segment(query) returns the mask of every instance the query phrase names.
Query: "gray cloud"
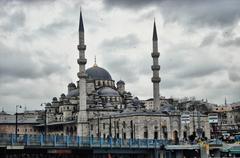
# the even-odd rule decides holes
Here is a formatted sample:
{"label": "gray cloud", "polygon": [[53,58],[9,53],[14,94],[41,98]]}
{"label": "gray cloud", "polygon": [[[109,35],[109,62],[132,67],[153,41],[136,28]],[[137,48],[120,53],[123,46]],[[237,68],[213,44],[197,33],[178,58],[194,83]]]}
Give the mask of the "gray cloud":
{"label": "gray cloud", "polygon": [[164,1],[162,0],[119,0],[121,1],[117,0],[104,0],[104,5],[105,3],[106,7],[110,8],[114,7],[129,8],[138,9],[142,9],[144,7],[153,5],[158,4],[160,1]]}
{"label": "gray cloud", "polygon": [[239,73],[230,71],[228,72],[229,74],[229,79],[234,82],[239,82],[240,81],[240,77]]}
{"label": "gray cloud", "polygon": [[6,76],[9,80],[9,78],[13,78],[17,79],[22,78],[27,78],[31,79],[36,78],[40,78],[48,76],[52,74],[66,71],[66,67],[62,66],[62,64],[53,62],[49,60],[44,57],[44,59],[43,60],[41,56],[38,55],[44,54],[43,52],[37,53],[30,52],[28,53],[24,52],[24,53],[16,49],[16,50],[9,48],[3,44],[1,42],[0,45],[0,71],[1,79],[4,79]]}
{"label": "gray cloud", "polygon": [[226,0],[211,0],[213,1],[205,0],[195,0],[197,1],[189,0],[180,0],[182,1],[174,0],[150,0],[152,1],[146,0],[130,0],[132,1],[126,0],[105,0],[104,3],[106,7],[113,8],[130,9],[138,10],[146,7],[147,6],[156,7],[155,15],[161,13],[163,17],[167,23],[175,22],[176,21],[180,23],[185,24],[190,27],[199,26],[214,26],[212,27],[220,26],[220,27],[224,26],[235,25],[239,20],[240,15],[240,11],[238,7],[240,5],[240,1],[236,0],[224,1]]}
{"label": "gray cloud", "polygon": [[233,65],[229,67],[228,70],[228,76],[230,81],[237,83],[239,82],[240,84],[240,66],[238,65]]}
{"label": "gray cloud", "polygon": [[217,34],[216,32],[212,33],[211,33],[205,37],[204,38],[201,43],[200,46],[201,47],[207,46],[212,44],[216,38]]}
{"label": "gray cloud", "polygon": [[51,35],[56,34],[65,29],[69,26],[73,25],[73,24],[66,20],[61,20],[63,21],[59,21],[51,23],[36,30],[39,34]]}
{"label": "gray cloud", "polygon": [[226,40],[221,43],[220,42],[220,46],[226,47],[231,46],[236,46],[236,47],[240,46],[240,37],[236,37],[233,39]]}
{"label": "gray cloud", "polygon": [[205,64],[201,63],[202,64],[186,63],[186,64],[182,70],[184,71],[179,71],[176,75],[177,78],[190,78],[203,77],[208,75],[212,75],[211,74],[221,70],[223,69],[222,65],[220,65],[216,64],[213,60],[212,62],[214,63],[203,63]]}
{"label": "gray cloud", "polygon": [[113,51],[117,49],[125,49],[136,48],[136,47],[139,43],[140,42],[137,36],[133,34],[128,34],[128,35],[120,37],[115,37],[111,39],[107,39],[103,40],[103,41],[100,46],[102,48],[103,48],[108,51]]}
{"label": "gray cloud", "polygon": [[132,62],[126,58],[114,58],[114,56],[108,56],[106,61],[105,62],[106,67],[109,68],[109,72],[115,76],[117,76],[116,80],[120,79],[124,80],[128,84],[136,82],[139,80],[139,75],[136,71],[136,66],[135,64],[131,64]]}
{"label": "gray cloud", "polygon": [[[20,11],[16,11],[12,13],[6,13],[5,16],[1,16],[0,19],[3,19],[0,22],[0,29],[3,29],[1,30],[11,32],[20,28],[24,27],[26,19],[25,14],[23,11],[19,10]],[[5,19],[7,15],[7,17],[9,18]],[[7,12],[6,9],[5,12]]]}
{"label": "gray cloud", "polygon": [[6,5],[11,4],[17,5],[21,4],[22,6],[22,4],[27,5],[33,5],[34,3],[34,5],[46,3],[50,4],[48,3],[50,2],[54,2],[57,0],[1,0],[0,2],[2,5]]}
{"label": "gray cloud", "polygon": [[111,39],[106,39],[102,42],[101,43],[99,47],[101,48],[103,57],[105,59],[106,66],[110,71],[120,79],[124,80],[129,83],[135,83],[139,80],[140,76],[150,75],[151,71],[150,65],[151,57],[150,52],[149,52],[148,56],[140,54],[143,52],[137,52],[137,54],[135,50],[141,42],[135,34],[127,34],[129,35],[119,37],[115,37]]}

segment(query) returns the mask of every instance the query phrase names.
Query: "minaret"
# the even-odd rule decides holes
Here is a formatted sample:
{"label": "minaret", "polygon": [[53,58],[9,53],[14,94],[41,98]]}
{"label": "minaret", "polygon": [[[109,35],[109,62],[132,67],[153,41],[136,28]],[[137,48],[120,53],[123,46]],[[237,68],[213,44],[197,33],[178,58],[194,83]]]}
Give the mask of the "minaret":
{"label": "minaret", "polygon": [[153,66],[152,64],[151,68],[153,72],[152,83],[153,81],[153,91],[154,105],[154,109],[152,110],[157,110],[158,107],[160,107],[160,101],[159,88],[159,84],[161,80],[161,78],[159,76],[160,65],[159,64],[158,59],[160,55],[160,53],[158,51],[158,40],[156,28],[155,21],[154,19],[153,36],[153,51],[151,55],[152,55],[153,61]]}
{"label": "minaret", "polygon": [[81,123],[87,122],[87,116],[86,109],[87,107],[86,102],[87,98],[86,89],[86,78],[87,76],[85,72],[85,66],[87,62],[86,58],[85,57],[85,53],[86,47],[84,37],[84,29],[82,16],[82,12],[80,10],[79,32],[79,43],[78,47],[79,53],[79,58],[77,61],[79,65],[79,71],[77,75],[78,75],[79,81],[79,108],[78,106],[79,111],[78,118],[78,122]]}

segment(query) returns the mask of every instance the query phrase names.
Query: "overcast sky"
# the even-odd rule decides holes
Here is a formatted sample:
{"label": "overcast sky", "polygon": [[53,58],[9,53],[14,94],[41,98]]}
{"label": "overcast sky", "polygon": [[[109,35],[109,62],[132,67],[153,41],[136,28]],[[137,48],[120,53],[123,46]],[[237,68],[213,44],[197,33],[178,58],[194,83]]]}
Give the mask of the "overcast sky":
{"label": "overcast sky", "polygon": [[97,55],[97,65],[109,71],[114,81],[124,80],[126,84],[126,89],[141,99],[146,99],[152,96],[151,70],[152,60],[151,56],[152,44],[153,20],[156,19],[160,56],[159,60],[161,65],[160,76],[162,80],[160,86],[160,92],[162,96],[178,98],[196,96],[197,99],[207,99],[211,103],[223,104],[225,96],[229,103],[239,101],[240,93],[240,15],[240,0],[120,0],[87,0],[81,1],[71,0],[67,1],[39,0],[32,1],[28,0],[0,0],[0,105],[6,112],[15,112],[15,105],[21,104],[29,109],[41,109],[40,104],[51,101],[52,97],[59,97],[61,93],[66,93],[68,82],[76,82],[77,78],[78,66],[76,61],[78,57],[77,45],[78,41],[78,25],[80,5],[82,9],[85,28],[87,67],[91,67],[94,63],[94,56]]}

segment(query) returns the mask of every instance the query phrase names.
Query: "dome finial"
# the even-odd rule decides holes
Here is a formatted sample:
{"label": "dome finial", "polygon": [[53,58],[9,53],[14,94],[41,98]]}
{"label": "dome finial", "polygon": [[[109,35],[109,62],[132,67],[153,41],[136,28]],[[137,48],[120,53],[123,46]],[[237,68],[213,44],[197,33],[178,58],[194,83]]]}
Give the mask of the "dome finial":
{"label": "dome finial", "polygon": [[94,57],[94,65],[92,65],[96,67],[97,66],[96,61],[96,54]]}

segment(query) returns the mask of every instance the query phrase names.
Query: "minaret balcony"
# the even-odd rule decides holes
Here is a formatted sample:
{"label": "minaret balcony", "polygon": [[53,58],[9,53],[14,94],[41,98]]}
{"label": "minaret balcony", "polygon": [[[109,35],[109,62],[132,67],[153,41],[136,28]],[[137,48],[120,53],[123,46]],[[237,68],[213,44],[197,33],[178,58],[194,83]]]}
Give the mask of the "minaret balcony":
{"label": "minaret balcony", "polygon": [[160,69],[160,65],[152,65],[151,68],[154,72],[156,70],[159,71]]}
{"label": "minaret balcony", "polygon": [[82,50],[86,50],[86,45],[78,45],[78,49],[79,51]]}
{"label": "minaret balcony", "polygon": [[158,83],[162,80],[161,79],[160,77],[152,77],[152,79],[151,79],[153,83]]}
{"label": "minaret balcony", "polygon": [[87,63],[87,59],[78,59],[77,61],[79,65],[85,65]]}
{"label": "minaret balcony", "polygon": [[82,73],[78,72],[77,75],[79,79],[82,78],[87,78],[87,74],[86,73]]}
{"label": "minaret balcony", "polygon": [[155,52],[151,53],[151,56],[154,58],[158,58],[160,55],[160,53],[158,52]]}

